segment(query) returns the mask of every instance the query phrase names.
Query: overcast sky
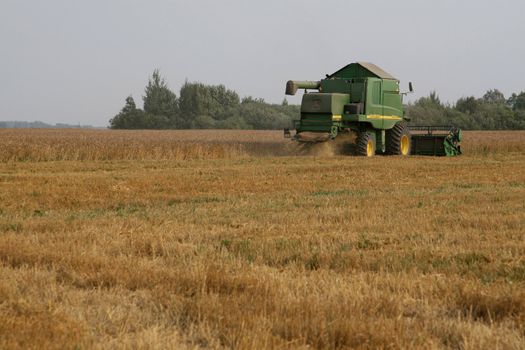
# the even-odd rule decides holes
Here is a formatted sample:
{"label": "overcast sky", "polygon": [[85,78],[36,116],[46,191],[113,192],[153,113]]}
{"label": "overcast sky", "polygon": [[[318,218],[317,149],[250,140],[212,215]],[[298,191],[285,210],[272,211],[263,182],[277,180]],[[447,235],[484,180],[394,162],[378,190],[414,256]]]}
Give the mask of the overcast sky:
{"label": "overcast sky", "polygon": [[[375,63],[401,80],[401,86],[406,88],[409,80],[413,82],[417,93],[410,96],[411,101],[435,89],[445,102],[467,95],[482,96],[487,89],[498,88],[506,95],[525,90],[525,0],[438,0],[374,0],[362,1],[340,0],[269,0],[261,1],[239,0],[152,0],[148,1],[122,0],[0,0],[0,120],[23,120],[107,126],[109,119],[119,112],[130,93],[141,107],[144,87],[153,70],[158,67],[176,95],[186,79],[209,84],[223,84],[244,96],[249,95],[280,103],[284,97],[285,82],[289,79],[319,79],[350,62],[367,61]],[[300,103],[300,97],[293,97],[289,102]]]}

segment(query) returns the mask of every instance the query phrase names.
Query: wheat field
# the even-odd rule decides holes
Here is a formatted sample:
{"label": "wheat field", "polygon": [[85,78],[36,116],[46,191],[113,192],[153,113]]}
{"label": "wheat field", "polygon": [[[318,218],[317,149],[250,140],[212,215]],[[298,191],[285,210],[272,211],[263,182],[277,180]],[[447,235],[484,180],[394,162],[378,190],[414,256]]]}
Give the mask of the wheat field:
{"label": "wheat field", "polygon": [[294,144],[276,131],[216,131],[0,130],[0,349],[127,349],[174,348],[297,349],[382,348],[525,349],[525,132],[465,132],[461,158],[383,157],[364,158],[345,155],[343,145],[335,143],[309,147]]}
{"label": "wheat field", "polygon": [[[346,155],[345,145],[352,139],[344,136],[339,137],[335,142],[319,145],[299,145],[283,138],[281,131],[211,130],[139,131],[118,130],[61,129],[0,129],[0,162],[71,161],[162,160],[229,159],[248,157],[295,156],[302,155],[325,156]],[[499,153],[525,153],[524,131],[493,132],[481,131],[463,132],[466,136],[463,145],[470,155],[485,155]]]}

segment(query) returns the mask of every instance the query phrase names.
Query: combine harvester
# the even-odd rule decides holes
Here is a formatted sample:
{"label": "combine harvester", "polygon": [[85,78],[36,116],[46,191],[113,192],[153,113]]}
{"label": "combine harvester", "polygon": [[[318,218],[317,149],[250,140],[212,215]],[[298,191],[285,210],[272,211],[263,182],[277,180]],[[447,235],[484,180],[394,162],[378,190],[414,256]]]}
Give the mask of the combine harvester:
{"label": "combine harvester", "polygon": [[[442,156],[454,156],[460,154],[461,130],[451,127],[435,127],[423,126],[409,127],[408,123],[409,119],[405,115],[402,102],[402,96],[408,93],[400,93],[399,80],[372,63],[358,62],[348,65],[319,81],[288,81],[286,87],[286,95],[295,95],[298,89],[306,90],[302,99],[300,120],[294,121],[295,134],[293,139],[299,142],[325,142],[337,138],[340,134],[352,132],[356,133],[356,151],[358,155],[371,156],[376,154],[399,155],[406,156],[410,154]],[[284,129],[284,137],[291,137],[290,129]],[[411,82],[408,91],[413,91]],[[311,93],[307,90],[318,90]]]}

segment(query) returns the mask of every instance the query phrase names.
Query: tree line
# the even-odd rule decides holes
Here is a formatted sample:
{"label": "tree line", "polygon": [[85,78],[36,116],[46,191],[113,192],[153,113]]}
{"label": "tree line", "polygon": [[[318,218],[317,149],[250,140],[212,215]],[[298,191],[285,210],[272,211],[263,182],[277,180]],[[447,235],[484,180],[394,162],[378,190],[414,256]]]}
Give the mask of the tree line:
{"label": "tree line", "polygon": [[[170,89],[158,70],[155,70],[149,80],[143,98],[143,109],[138,108],[132,96],[128,96],[121,111],[109,121],[110,128],[115,129],[279,129],[290,127],[294,119],[298,119],[300,114],[300,106],[288,104],[285,98],[281,104],[270,104],[261,99],[250,97],[240,98],[238,94],[222,85],[208,85],[186,81],[181,88],[178,96]],[[452,125],[468,130],[525,129],[525,92],[514,93],[507,99],[498,89],[487,91],[481,99],[472,96],[460,98],[453,104],[442,103],[436,92],[432,92],[428,97],[423,97],[405,106],[407,115],[411,120],[411,125]]]}
{"label": "tree line", "polygon": [[63,129],[68,128],[95,128],[90,125],[83,125],[77,124],[77,125],[61,123],[51,124],[46,123],[39,121],[27,122],[29,121],[0,121],[0,128],[59,128]]}
{"label": "tree line", "polygon": [[200,83],[191,83],[186,81],[180,90],[179,96],[170,90],[166,82],[161,76],[158,70],[155,70],[148,82],[143,99],[143,109],[138,108],[132,96],[128,96],[124,106],[120,112],[110,120],[110,128],[117,129],[278,129],[289,127],[293,119],[297,119],[299,112],[299,106],[289,105],[284,99],[282,104],[270,104],[261,99],[250,97],[240,98],[238,94],[222,85],[211,86]]}
{"label": "tree line", "polygon": [[436,92],[431,92],[429,96],[420,98],[412,104],[406,105],[406,113],[410,117],[412,125],[453,125],[468,130],[492,130],[515,129],[525,129],[525,91],[518,94],[514,93],[507,99],[498,89],[488,90],[480,99],[473,96],[459,98],[455,104],[446,104],[441,102],[439,97]]}

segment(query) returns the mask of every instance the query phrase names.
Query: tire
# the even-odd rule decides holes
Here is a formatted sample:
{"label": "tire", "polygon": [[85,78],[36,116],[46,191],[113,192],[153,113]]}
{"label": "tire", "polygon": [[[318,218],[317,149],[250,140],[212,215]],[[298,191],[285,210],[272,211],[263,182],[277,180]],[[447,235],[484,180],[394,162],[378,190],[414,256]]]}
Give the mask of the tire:
{"label": "tire", "polygon": [[357,136],[356,143],[356,147],[357,155],[370,157],[374,155],[375,153],[375,143],[373,138],[371,134],[367,132],[359,132]]}
{"label": "tire", "polygon": [[396,155],[409,156],[411,149],[411,139],[409,129],[405,121],[397,123],[392,129],[386,131],[386,155]]}

